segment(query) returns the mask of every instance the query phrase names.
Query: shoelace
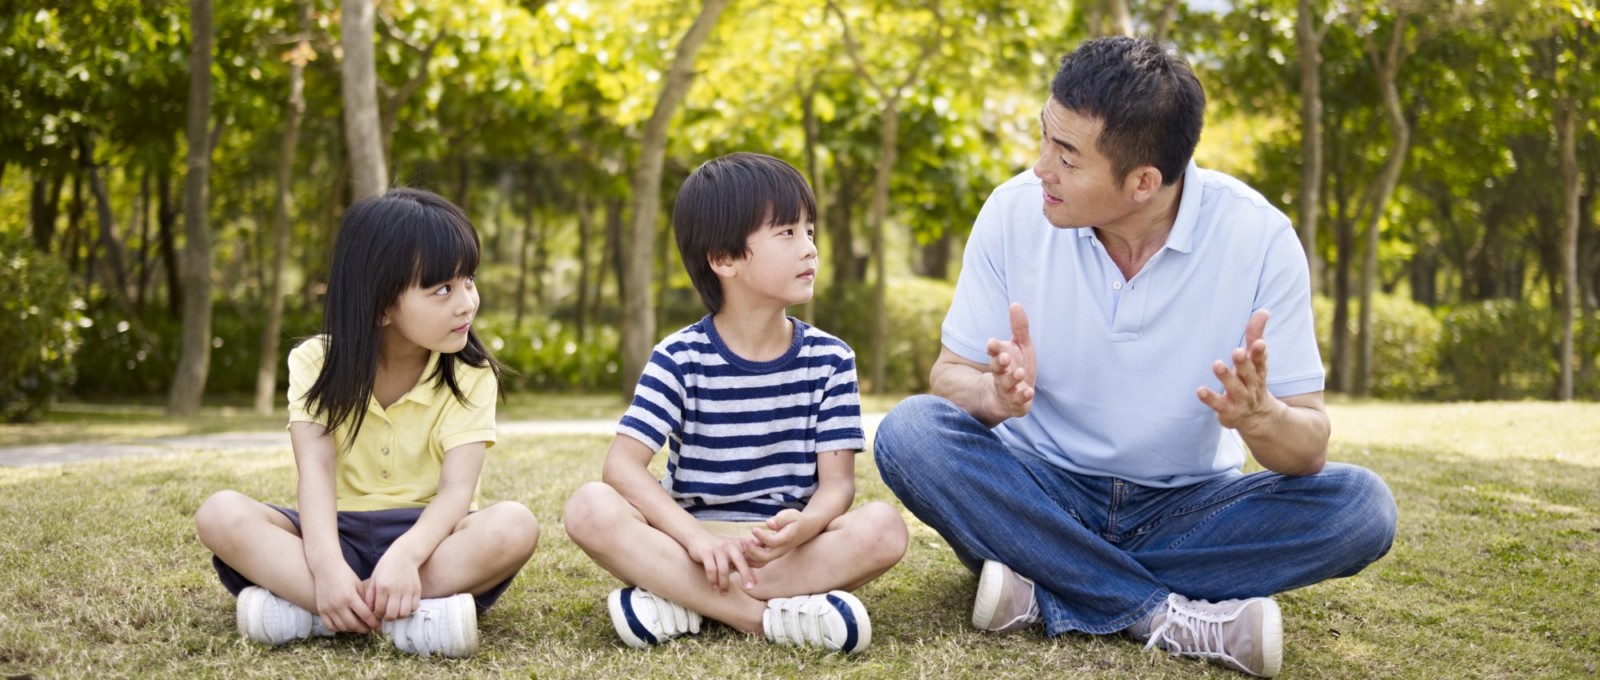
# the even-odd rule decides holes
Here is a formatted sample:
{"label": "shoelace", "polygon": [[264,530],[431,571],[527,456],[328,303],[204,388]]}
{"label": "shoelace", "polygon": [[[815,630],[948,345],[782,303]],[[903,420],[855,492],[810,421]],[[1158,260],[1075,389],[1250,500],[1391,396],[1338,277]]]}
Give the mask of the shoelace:
{"label": "shoelace", "polygon": [[[1183,654],[1209,658],[1231,658],[1224,649],[1223,626],[1227,621],[1205,613],[1181,606],[1169,600],[1166,620],[1157,628],[1151,632],[1150,637],[1144,648],[1147,651],[1159,645],[1174,655]],[[1186,634],[1190,645],[1184,645],[1179,633]]]}
{"label": "shoelace", "polygon": [[769,631],[769,637],[775,640],[805,641],[815,645],[824,645],[823,620],[831,609],[831,605],[811,599],[794,598],[778,606],[779,631]]}

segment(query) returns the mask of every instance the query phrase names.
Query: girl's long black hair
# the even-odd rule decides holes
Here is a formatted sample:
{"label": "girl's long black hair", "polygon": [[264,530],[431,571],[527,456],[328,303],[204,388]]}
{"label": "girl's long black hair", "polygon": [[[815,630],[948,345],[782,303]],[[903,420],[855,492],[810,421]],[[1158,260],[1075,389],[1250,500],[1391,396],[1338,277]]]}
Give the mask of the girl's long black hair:
{"label": "girl's long black hair", "polygon": [[[316,417],[326,416],[326,427],[331,433],[347,422],[351,424],[346,443],[353,442],[364,420],[380,360],[382,318],[408,288],[419,286],[429,289],[456,278],[473,275],[479,265],[480,245],[475,229],[460,208],[434,193],[417,189],[399,188],[354,203],[344,215],[333,250],[323,323],[328,348],[320,373],[306,396],[307,410]],[[455,366],[458,361],[472,367],[490,368],[498,384],[502,382],[502,367],[470,328],[466,347],[454,354],[441,354],[432,378],[438,386],[447,387],[460,403],[468,403],[456,380]]]}

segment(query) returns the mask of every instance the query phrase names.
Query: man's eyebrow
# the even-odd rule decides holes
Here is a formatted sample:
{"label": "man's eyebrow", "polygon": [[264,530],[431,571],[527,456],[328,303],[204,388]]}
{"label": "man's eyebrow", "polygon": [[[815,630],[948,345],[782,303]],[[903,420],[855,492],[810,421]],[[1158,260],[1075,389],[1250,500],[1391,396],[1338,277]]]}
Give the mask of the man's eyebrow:
{"label": "man's eyebrow", "polygon": [[1053,143],[1061,147],[1069,153],[1076,155],[1081,155],[1081,152],[1073,145],[1058,137],[1053,137],[1045,134],[1045,123],[1042,111],[1040,117],[1040,124],[1041,136],[1043,136]]}

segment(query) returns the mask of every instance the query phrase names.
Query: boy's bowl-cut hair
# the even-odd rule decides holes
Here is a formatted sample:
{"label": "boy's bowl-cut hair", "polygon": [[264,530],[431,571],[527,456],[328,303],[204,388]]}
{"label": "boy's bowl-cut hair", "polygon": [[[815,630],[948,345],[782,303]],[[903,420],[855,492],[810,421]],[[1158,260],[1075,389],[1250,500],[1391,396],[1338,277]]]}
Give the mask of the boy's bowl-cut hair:
{"label": "boy's bowl-cut hair", "polygon": [[674,232],[682,261],[704,305],[713,315],[719,311],[723,302],[721,282],[711,267],[711,258],[729,257],[737,259],[749,256],[748,237],[766,225],[812,224],[816,220],[816,201],[810,186],[798,170],[778,158],[757,153],[739,152],[713,159],[701,165],[686,179],[677,196],[673,216]]}

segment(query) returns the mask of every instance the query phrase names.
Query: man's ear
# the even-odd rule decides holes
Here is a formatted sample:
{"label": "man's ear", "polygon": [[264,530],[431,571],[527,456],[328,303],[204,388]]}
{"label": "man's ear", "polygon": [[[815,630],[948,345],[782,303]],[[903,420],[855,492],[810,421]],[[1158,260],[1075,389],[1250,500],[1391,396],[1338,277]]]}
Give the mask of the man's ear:
{"label": "man's ear", "polygon": [[730,278],[734,276],[737,270],[735,266],[737,259],[728,254],[708,254],[707,259],[713,272],[720,277]]}
{"label": "man's ear", "polygon": [[1132,170],[1123,183],[1124,189],[1134,201],[1142,203],[1152,199],[1163,185],[1163,178],[1159,169],[1149,165],[1142,165]]}

